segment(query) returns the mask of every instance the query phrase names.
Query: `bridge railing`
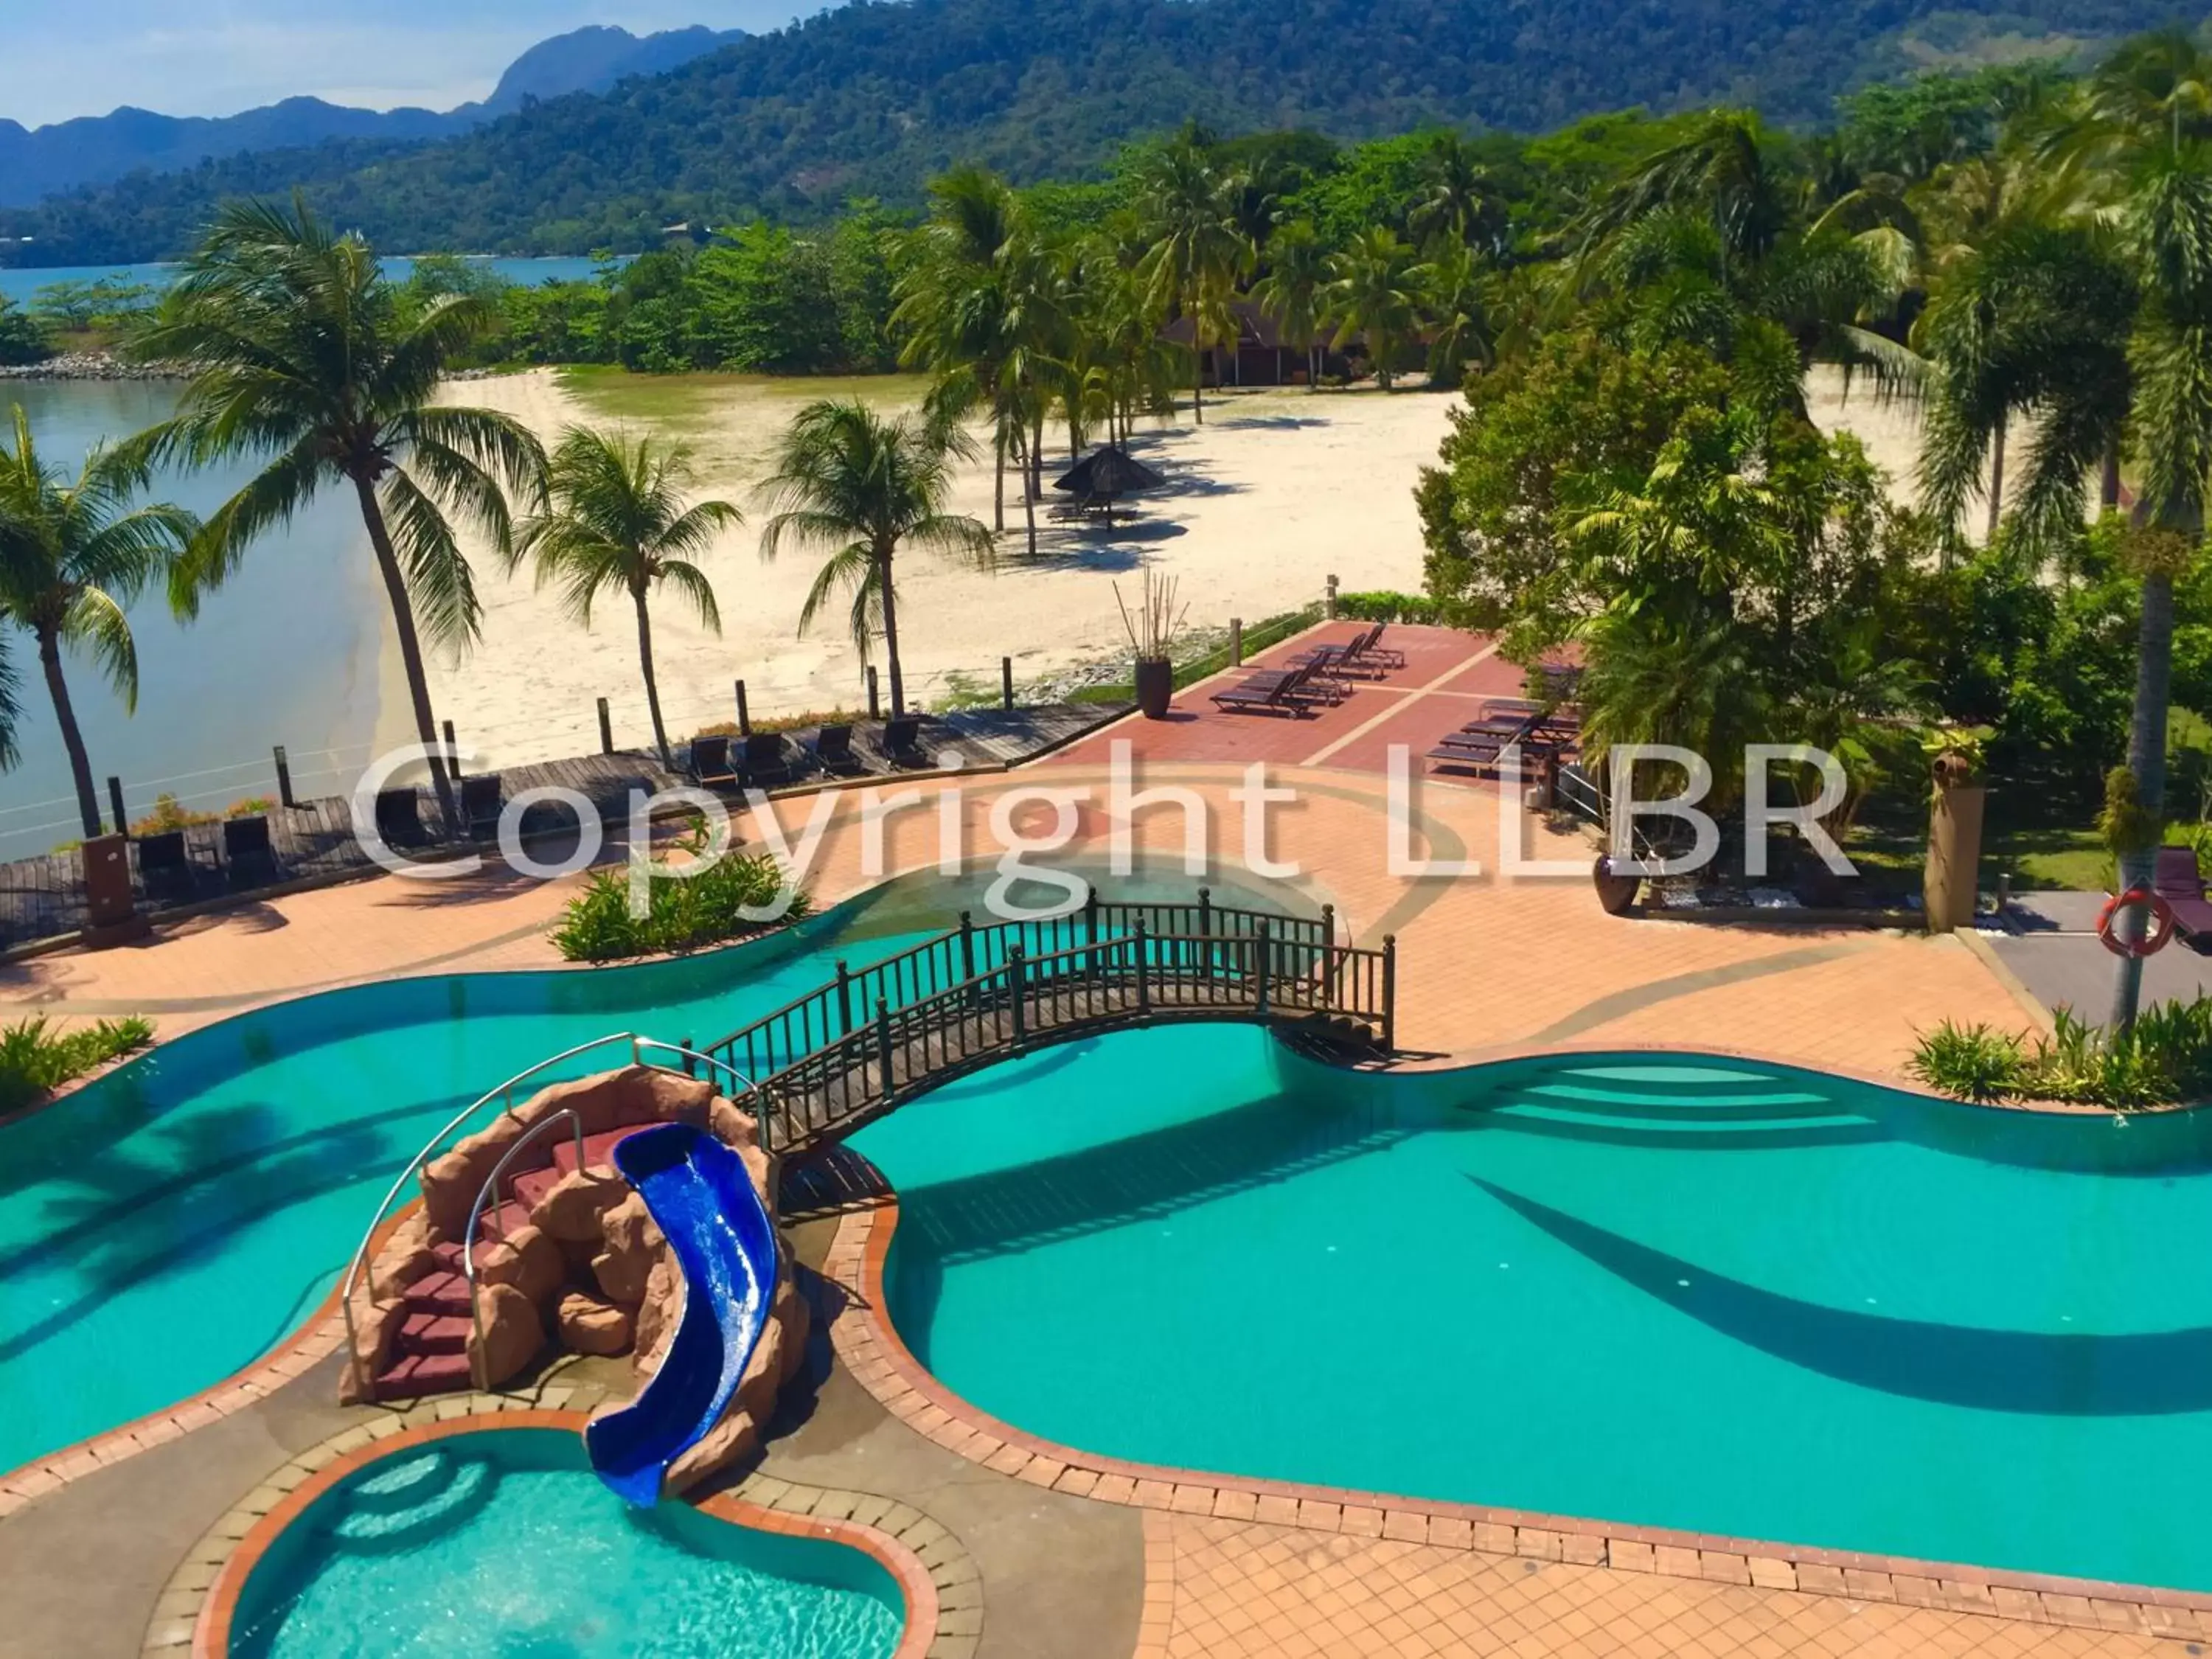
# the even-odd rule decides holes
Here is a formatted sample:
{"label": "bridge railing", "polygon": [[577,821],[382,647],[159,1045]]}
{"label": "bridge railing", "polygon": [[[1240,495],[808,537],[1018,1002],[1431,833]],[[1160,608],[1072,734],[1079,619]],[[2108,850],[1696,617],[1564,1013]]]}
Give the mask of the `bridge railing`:
{"label": "bridge railing", "polygon": [[1103,901],[1094,890],[1086,904],[1055,916],[976,925],[965,911],[958,927],[855,971],[839,962],[836,979],[706,1047],[704,1053],[748,1077],[766,1078],[868,1025],[879,1001],[899,1008],[977,978],[1020,949],[1033,960],[1066,950],[1088,948],[1143,927],[1154,934],[1243,939],[1264,932],[1279,945],[1311,950],[1334,940],[1334,907],[1324,906],[1318,919],[1213,903],[1208,890],[1200,889],[1194,902]]}
{"label": "bridge railing", "polygon": [[1279,937],[1269,924],[1279,920],[1257,913],[1251,932],[1155,934],[1139,916],[1130,929],[1033,956],[1020,942],[1009,945],[1002,959],[975,975],[896,1006],[884,997],[852,1030],[757,1079],[754,1100],[766,1134],[781,1146],[808,1142],[878,1115],[912,1088],[1048,1036],[1167,1018],[1249,1014],[1264,1018],[1307,1012],[1339,1014],[1374,1024],[1390,1043],[1395,994],[1395,947],[1375,950],[1338,945],[1304,926]]}

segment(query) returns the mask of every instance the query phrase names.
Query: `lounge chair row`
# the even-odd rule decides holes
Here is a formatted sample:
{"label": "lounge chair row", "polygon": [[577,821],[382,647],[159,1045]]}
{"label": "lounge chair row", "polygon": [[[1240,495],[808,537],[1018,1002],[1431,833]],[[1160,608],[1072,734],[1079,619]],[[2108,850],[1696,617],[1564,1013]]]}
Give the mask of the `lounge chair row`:
{"label": "lounge chair row", "polygon": [[1442,769],[1466,769],[1480,773],[1495,769],[1507,749],[1517,747],[1524,762],[1548,762],[1578,748],[1580,738],[1580,715],[1575,709],[1528,702],[1520,699],[1494,699],[1485,702],[1479,718],[1443,736],[1427,755]]}
{"label": "lounge chair row", "polygon": [[[854,728],[848,723],[822,726],[812,744],[804,744],[783,732],[754,732],[735,743],[726,735],[701,736],[691,744],[689,769],[693,779],[703,787],[728,788],[772,787],[790,784],[817,773],[839,777],[860,775],[872,769],[854,746]],[[886,722],[878,751],[893,769],[926,769],[935,763],[919,744],[921,718],[907,715]]]}
{"label": "lounge chair row", "polygon": [[[212,889],[239,890],[272,884],[286,875],[274,847],[268,817],[257,815],[226,819],[219,824],[217,862],[204,861],[182,829],[135,838],[140,884],[149,898],[182,902]],[[420,791],[399,786],[381,791],[375,797],[374,817],[377,834],[390,848],[415,848],[431,844],[437,837],[422,819]],[[462,777],[458,804],[467,840],[488,841],[495,832],[505,799],[500,774]]]}
{"label": "lounge chair row", "polygon": [[1381,643],[1386,625],[1377,623],[1348,643],[1316,647],[1297,654],[1285,668],[1260,671],[1210,696],[1212,702],[1225,712],[1285,713],[1301,719],[1319,707],[1342,702],[1349,694],[1351,680],[1379,679],[1407,663],[1403,653]]}

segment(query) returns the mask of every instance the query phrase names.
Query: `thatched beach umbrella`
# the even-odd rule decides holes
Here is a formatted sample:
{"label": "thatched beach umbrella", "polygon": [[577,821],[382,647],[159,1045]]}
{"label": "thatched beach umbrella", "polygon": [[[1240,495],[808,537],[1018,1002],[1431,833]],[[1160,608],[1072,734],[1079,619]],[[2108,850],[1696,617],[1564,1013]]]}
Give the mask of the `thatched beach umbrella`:
{"label": "thatched beach umbrella", "polygon": [[1108,505],[1108,525],[1112,523],[1112,502],[1124,496],[1161,487],[1165,482],[1160,474],[1115,446],[1106,446],[1081,460],[1055,482],[1054,489],[1080,494],[1086,501],[1103,501]]}

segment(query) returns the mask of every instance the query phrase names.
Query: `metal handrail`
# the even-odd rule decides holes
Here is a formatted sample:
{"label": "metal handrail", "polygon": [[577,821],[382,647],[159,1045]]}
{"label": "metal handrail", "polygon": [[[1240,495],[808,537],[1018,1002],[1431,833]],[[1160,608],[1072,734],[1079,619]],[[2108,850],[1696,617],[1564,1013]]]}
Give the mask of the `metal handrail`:
{"label": "metal handrail", "polygon": [[340,1299],[348,1340],[349,1369],[354,1371],[356,1388],[361,1384],[353,1300],[355,1289],[365,1273],[371,1299],[376,1293],[372,1248],[377,1233],[406,1183],[464,1123],[495,1099],[503,1099],[508,1110],[512,1109],[514,1091],[518,1085],[573,1057],[615,1042],[629,1042],[635,1064],[639,1040],[635,1033],[623,1031],[590,1040],[533,1065],[477,1098],[447,1121],[409,1162],[389,1187],[362,1236],[343,1285]]}

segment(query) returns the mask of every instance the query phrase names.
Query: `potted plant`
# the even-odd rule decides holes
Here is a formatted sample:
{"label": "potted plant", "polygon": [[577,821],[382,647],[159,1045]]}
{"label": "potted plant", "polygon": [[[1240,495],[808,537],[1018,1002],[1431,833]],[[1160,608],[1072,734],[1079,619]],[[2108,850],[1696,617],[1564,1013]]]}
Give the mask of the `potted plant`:
{"label": "potted plant", "polygon": [[1990,727],[1936,726],[1923,733],[1923,748],[1929,756],[1932,791],[1928,855],[1923,874],[1924,921],[1929,932],[1949,932],[1972,923],[1978,896],[1978,862],[1986,791],[1981,784],[1983,745],[1992,733]]}
{"label": "potted plant", "polygon": [[1133,613],[1114,585],[1116,602],[1134,652],[1134,689],[1139,710],[1147,720],[1164,719],[1174,691],[1174,670],[1170,650],[1181,628],[1188,607],[1176,607],[1176,579],[1159,577],[1149,566],[1144,572],[1139,608]]}

